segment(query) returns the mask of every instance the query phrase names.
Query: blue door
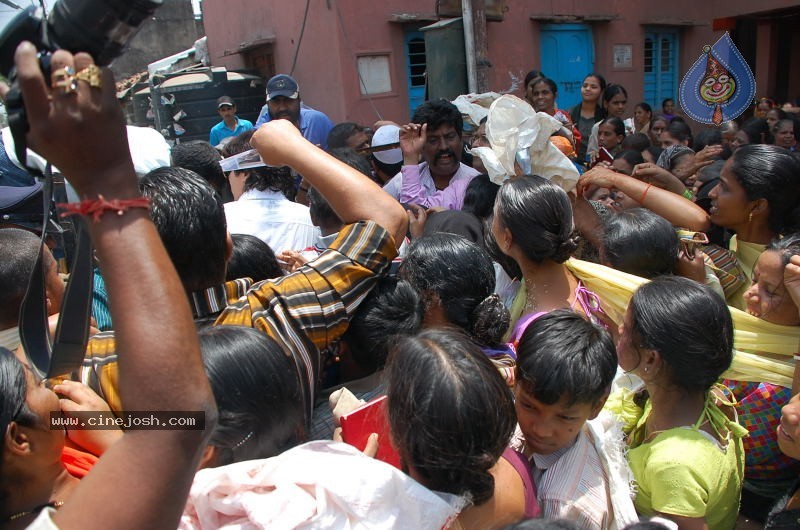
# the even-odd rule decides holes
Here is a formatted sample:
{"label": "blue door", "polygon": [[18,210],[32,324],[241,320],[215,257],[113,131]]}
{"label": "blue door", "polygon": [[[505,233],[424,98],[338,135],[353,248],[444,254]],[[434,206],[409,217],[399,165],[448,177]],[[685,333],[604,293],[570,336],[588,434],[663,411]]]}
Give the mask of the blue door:
{"label": "blue door", "polygon": [[541,71],[556,82],[558,87],[557,104],[559,109],[568,110],[581,101],[580,88],[585,76],[594,70],[594,55],[591,29],[588,25],[580,24],[548,24],[541,26],[540,34],[541,50]]}
{"label": "blue door", "polygon": [[678,35],[676,30],[658,28],[647,30],[645,34],[644,49],[644,98],[652,107],[655,114],[660,114],[663,100],[667,98],[672,98],[677,102],[677,91],[679,82],[678,73]]}
{"label": "blue door", "polygon": [[413,116],[415,109],[425,101],[426,85],[426,62],[425,42],[423,33],[419,31],[406,31],[405,36],[405,51],[407,68],[409,106],[409,117]]}

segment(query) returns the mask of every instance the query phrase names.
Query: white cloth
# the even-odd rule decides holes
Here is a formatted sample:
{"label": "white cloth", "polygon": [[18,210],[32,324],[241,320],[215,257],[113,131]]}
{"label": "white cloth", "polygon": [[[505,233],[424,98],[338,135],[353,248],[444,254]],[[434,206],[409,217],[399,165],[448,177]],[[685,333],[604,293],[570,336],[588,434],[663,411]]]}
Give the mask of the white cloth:
{"label": "white cloth", "polygon": [[491,180],[498,185],[515,174],[514,164],[518,152],[527,151],[532,167],[533,174],[543,177],[562,187],[567,192],[571,191],[576,185],[579,175],[574,165],[549,139],[552,134],[561,129],[562,125],[558,120],[543,112],[537,112],[526,102],[514,96],[506,94],[494,101],[490,108],[487,121],[486,132],[491,147],[479,147],[471,149],[472,154],[481,158]]}
{"label": "white cloth", "polygon": [[607,477],[610,497],[610,502],[613,512],[613,521],[609,528],[613,530],[619,530],[639,520],[633,501],[634,495],[634,480],[633,473],[628,464],[625,453],[627,449],[620,423],[608,411],[601,411],[597,418],[586,422],[591,439],[594,444]]}
{"label": "white cloth", "polygon": [[16,327],[9,328],[0,332],[0,347],[3,347],[13,352],[15,350],[20,346],[21,342],[19,331],[19,328],[15,326]]}
{"label": "white cloth", "polygon": [[170,146],[162,134],[154,129],[147,127],[141,127],[126,125],[130,153],[137,176],[142,176],[151,171],[158,168],[171,165]]}
{"label": "white cloth", "polygon": [[460,95],[452,102],[458,109],[468,122],[476,128],[479,126],[481,120],[488,116],[489,109],[492,103],[502,95],[495,92],[485,92],[487,93],[476,94],[472,93],[464,95]]}
{"label": "white cloth", "polygon": [[266,242],[276,254],[286,250],[304,249],[313,245],[320,236],[319,229],[312,224],[308,207],[288,200],[281,192],[269,190],[262,191],[250,190],[242,194],[239,200],[224,204],[228,230],[232,234],[248,234],[253,235]]}
{"label": "white cloth", "polygon": [[52,514],[55,513],[55,508],[47,508],[43,509],[32,523],[26,527],[26,530],[59,530],[59,529],[52,520]]}
{"label": "white cloth", "polygon": [[328,529],[364,530],[369,529],[424,529],[439,530],[461,510],[465,503],[460,497],[432,492],[389,464],[367,457],[350,445],[331,441],[316,441],[299,446],[270,459],[247,461],[220,467],[201,470],[196,474],[179,528],[185,530]]}
{"label": "white cloth", "polygon": [[[135,171],[138,176],[142,176],[152,170],[164,166],[170,166],[170,146],[162,135],[154,129],[147,127],[139,127],[127,125],[126,127],[128,144]],[[22,168],[14,150],[14,143],[10,128],[6,127],[2,131],[2,140],[5,145],[9,159],[16,165]],[[27,154],[28,162],[31,166],[44,172],[47,161],[29,148]],[[52,167],[53,173],[60,173],[57,167]]]}

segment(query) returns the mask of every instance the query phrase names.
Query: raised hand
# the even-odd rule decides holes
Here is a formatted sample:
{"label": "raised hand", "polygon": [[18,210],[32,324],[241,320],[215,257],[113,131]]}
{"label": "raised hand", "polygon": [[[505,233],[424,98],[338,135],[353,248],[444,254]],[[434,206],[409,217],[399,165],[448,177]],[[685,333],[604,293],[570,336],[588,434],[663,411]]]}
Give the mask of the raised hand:
{"label": "raised hand", "polygon": [[91,56],[85,53],[71,54],[63,50],[56,51],[52,57],[52,74],[49,80],[45,78],[40,68],[35,47],[30,42],[24,42],[17,48],[15,56],[19,84],[24,96],[25,107],[30,128],[27,137],[28,145],[60,170],[82,196],[94,198],[101,193],[108,198],[121,198],[138,195],[135,177],[127,140],[124,117],[117,99],[113,75],[107,68],[99,69],[94,65]]}
{"label": "raised hand", "polygon": [[404,164],[409,165],[418,163],[424,146],[427,139],[427,124],[420,125],[415,123],[411,123],[401,127],[399,134],[400,147],[404,158]]}

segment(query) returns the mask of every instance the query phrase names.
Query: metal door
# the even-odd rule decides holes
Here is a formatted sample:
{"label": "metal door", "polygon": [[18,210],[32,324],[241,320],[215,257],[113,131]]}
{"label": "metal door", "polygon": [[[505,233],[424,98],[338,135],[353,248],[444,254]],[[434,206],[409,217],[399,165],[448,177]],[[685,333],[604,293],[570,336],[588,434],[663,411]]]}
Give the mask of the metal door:
{"label": "metal door", "polygon": [[663,99],[672,98],[677,102],[677,90],[679,82],[678,73],[678,35],[676,30],[658,28],[646,31],[644,46],[644,98],[652,107],[655,114],[661,114]]}
{"label": "metal door", "polygon": [[547,24],[540,27],[541,70],[548,77],[554,80],[558,87],[557,104],[558,108],[568,110],[581,101],[580,88],[584,77],[594,69],[594,54],[591,30],[590,26],[582,24]]}

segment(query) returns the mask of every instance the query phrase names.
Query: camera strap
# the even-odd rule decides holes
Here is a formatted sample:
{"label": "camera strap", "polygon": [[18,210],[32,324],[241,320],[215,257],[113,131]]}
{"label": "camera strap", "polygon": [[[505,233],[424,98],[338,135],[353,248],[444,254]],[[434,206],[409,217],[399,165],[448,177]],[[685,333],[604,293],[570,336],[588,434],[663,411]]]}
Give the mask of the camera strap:
{"label": "camera strap", "polygon": [[[5,105],[7,109],[15,109],[15,112],[8,112],[8,124],[14,140],[15,153],[18,161],[22,167],[32,171],[37,175],[42,175],[38,169],[28,167],[27,158],[27,146],[26,135],[29,129],[21,92],[16,82],[10,88],[5,99]],[[49,209],[49,205],[46,201],[45,206]]]}
{"label": "camera strap", "polygon": [[43,208],[43,222],[40,248],[20,310],[19,325],[20,339],[32,369],[41,377],[52,377],[70,374],[79,369],[84,358],[88,336],[93,287],[92,274],[92,245],[83,219],[76,219],[74,223],[76,235],[76,248],[54,338],[51,347],[46,303],[44,246],[46,242],[46,230],[50,217],[53,188],[52,166],[48,163],[45,170]]}

